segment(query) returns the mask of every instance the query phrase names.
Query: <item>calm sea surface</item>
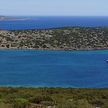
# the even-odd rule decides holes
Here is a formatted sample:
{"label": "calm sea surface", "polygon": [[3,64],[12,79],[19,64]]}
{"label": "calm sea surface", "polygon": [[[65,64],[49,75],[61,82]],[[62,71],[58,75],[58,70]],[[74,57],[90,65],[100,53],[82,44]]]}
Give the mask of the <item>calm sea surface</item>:
{"label": "calm sea surface", "polygon": [[18,20],[20,21],[16,20],[18,21],[13,20],[9,21],[0,21],[0,29],[13,30],[17,30],[32,29],[46,29],[51,28],[66,27],[80,26],[81,27],[97,27],[102,26],[100,27],[108,26],[108,17],[18,17],[21,18],[30,18],[27,20]]}
{"label": "calm sea surface", "polygon": [[27,86],[43,87],[47,86],[48,87],[108,87],[108,64],[106,61],[108,58],[108,50],[96,51],[47,51],[27,50],[0,50],[0,86],[24,86],[29,87]]}

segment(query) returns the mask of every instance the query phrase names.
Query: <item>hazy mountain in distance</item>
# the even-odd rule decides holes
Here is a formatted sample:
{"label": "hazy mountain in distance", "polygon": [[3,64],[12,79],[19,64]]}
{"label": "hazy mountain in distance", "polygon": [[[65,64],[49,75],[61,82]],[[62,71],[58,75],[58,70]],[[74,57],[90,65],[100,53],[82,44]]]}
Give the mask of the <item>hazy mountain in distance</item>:
{"label": "hazy mountain in distance", "polygon": [[27,17],[25,18],[26,17],[22,17],[10,16],[0,16],[0,21],[9,20],[28,20],[31,19]]}

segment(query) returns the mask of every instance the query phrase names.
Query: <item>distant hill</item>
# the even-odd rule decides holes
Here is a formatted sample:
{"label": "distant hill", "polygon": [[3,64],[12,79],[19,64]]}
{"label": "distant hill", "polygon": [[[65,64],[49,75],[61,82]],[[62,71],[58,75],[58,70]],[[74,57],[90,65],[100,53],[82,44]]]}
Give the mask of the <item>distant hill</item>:
{"label": "distant hill", "polygon": [[10,20],[15,19],[17,18],[6,16],[0,16],[0,20]]}
{"label": "distant hill", "polygon": [[18,17],[10,16],[0,16],[0,21],[9,20],[29,20],[29,18]]}
{"label": "distant hill", "polygon": [[3,20],[7,18],[4,16],[0,16],[0,20]]}

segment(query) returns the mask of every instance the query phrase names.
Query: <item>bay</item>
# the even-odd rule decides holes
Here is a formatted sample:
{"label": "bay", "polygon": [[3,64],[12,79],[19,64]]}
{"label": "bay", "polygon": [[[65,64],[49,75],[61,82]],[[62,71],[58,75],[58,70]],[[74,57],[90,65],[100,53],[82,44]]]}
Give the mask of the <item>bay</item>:
{"label": "bay", "polygon": [[87,88],[91,87],[94,88],[99,88],[108,87],[108,64],[106,61],[108,58],[108,50],[88,51],[49,51],[29,50],[0,50],[0,86],[15,86],[34,87],[64,87],[83,88]]}

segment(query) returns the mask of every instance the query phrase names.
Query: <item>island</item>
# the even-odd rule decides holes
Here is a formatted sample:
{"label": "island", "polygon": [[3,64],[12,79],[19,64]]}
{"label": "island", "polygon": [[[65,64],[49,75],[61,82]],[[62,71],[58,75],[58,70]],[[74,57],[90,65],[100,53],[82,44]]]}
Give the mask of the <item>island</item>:
{"label": "island", "polygon": [[104,49],[108,49],[108,28],[106,27],[99,27],[95,28],[91,27],[86,28],[82,27],[73,27],[71,28],[58,28],[54,29],[40,30],[10,30],[12,31],[4,30],[0,30],[0,49],[30,49],[47,50],[93,50]]}

